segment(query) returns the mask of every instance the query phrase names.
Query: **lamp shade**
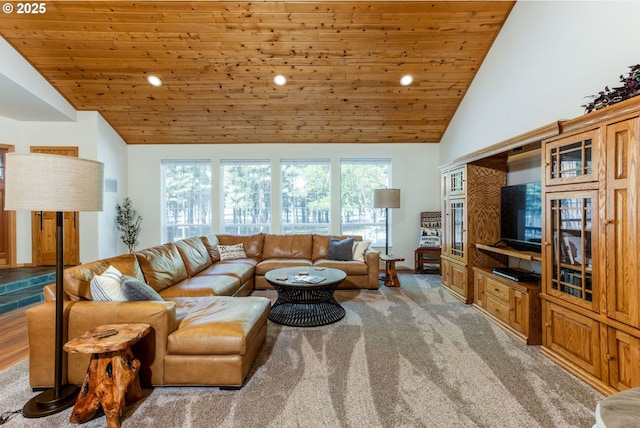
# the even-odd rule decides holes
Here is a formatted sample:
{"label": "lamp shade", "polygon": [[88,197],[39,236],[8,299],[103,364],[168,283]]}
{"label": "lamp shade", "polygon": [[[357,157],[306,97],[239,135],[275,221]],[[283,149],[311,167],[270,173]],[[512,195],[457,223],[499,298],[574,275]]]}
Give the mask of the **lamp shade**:
{"label": "lamp shade", "polygon": [[374,189],[374,208],[400,208],[400,189]]}
{"label": "lamp shade", "polygon": [[60,212],[91,211],[101,211],[103,207],[103,183],[104,165],[99,162],[74,157],[34,153],[8,153],[6,157],[5,210],[52,211]]}

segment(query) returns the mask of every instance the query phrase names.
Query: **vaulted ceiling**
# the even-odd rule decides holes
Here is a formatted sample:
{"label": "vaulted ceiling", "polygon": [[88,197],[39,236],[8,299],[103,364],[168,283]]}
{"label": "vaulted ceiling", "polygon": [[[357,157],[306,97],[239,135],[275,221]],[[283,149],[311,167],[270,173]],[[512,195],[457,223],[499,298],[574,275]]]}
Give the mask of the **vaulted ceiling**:
{"label": "vaulted ceiling", "polygon": [[[99,111],[128,144],[269,143],[438,143],[515,2],[509,1],[301,1],[133,1],[46,1],[44,13],[5,13],[0,16],[0,34],[25,58],[77,109]],[[152,87],[146,79],[149,74],[162,78],[162,87]],[[279,73],[288,79],[286,86],[276,86],[272,78]],[[410,86],[400,86],[399,79],[407,73],[415,78]]]}

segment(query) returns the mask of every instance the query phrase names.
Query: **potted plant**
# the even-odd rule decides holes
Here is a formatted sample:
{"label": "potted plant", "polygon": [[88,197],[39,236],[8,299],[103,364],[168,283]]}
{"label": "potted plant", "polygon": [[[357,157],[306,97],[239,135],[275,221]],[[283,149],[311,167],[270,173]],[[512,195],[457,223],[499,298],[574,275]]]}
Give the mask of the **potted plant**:
{"label": "potted plant", "polygon": [[594,101],[582,106],[585,108],[585,114],[619,102],[640,94],[640,64],[637,64],[629,67],[630,71],[627,76],[621,75],[620,80],[623,85],[612,89],[607,86],[597,95],[588,96]]}
{"label": "potted plant", "polygon": [[133,207],[130,197],[126,197],[122,204],[116,204],[117,215],[116,220],[118,229],[121,233],[121,241],[127,246],[129,253],[133,253],[138,242],[137,239],[141,230],[141,224],[142,218]]}

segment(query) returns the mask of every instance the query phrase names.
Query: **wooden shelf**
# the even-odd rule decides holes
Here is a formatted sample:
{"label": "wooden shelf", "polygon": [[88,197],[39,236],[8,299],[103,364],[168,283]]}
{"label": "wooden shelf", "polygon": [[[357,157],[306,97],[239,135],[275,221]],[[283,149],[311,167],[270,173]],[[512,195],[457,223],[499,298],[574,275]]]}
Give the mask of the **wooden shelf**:
{"label": "wooden shelf", "polygon": [[478,249],[491,252],[500,254],[525,260],[530,260],[540,261],[542,260],[541,253],[530,251],[524,251],[516,250],[512,248],[508,247],[496,247],[489,245],[476,243],[475,246]]}

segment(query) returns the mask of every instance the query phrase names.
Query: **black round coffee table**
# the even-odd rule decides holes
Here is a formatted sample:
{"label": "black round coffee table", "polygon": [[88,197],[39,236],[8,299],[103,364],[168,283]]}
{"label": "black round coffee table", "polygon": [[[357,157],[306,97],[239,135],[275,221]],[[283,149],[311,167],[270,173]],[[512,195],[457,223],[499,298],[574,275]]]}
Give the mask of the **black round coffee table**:
{"label": "black round coffee table", "polygon": [[[334,323],[345,317],[345,310],[334,298],[333,294],[335,290],[346,278],[346,273],[338,269],[328,268],[318,270],[312,267],[294,267],[271,270],[265,274],[265,278],[276,290],[278,294],[277,301],[273,304],[268,318],[272,321],[289,326],[304,327],[319,326]],[[320,281],[314,284],[313,280]]]}

